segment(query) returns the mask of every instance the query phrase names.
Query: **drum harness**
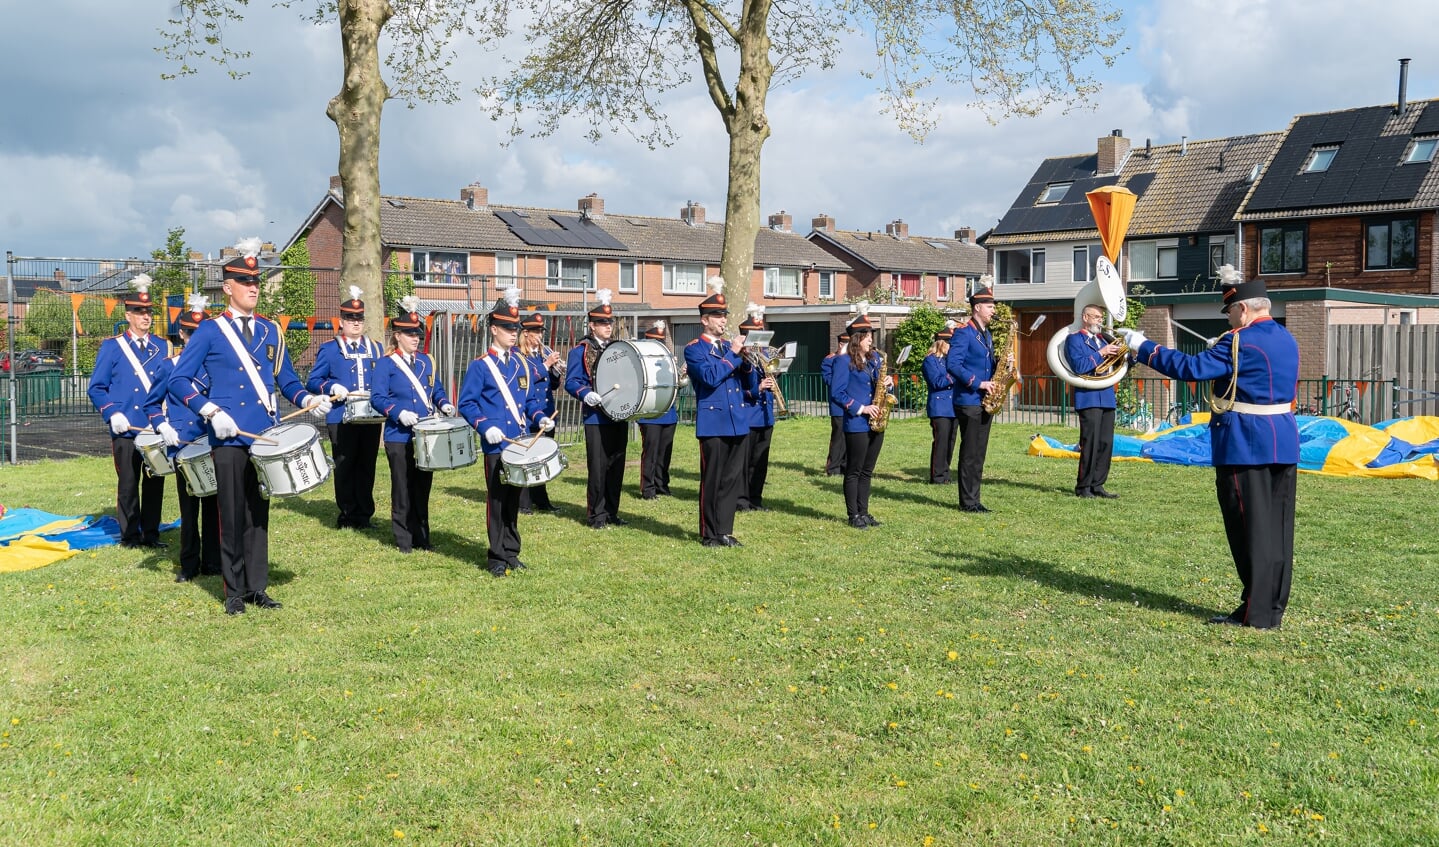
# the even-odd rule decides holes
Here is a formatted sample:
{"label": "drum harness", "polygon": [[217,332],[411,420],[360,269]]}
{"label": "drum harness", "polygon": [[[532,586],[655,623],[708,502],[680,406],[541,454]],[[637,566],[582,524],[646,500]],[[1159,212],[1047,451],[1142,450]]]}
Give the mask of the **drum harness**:
{"label": "drum harness", "polygon": [[[526,425],[508,385],[507,380],[502,376],[494,356],[486,356],[481,359],[485,362],[495,379],[511,415],[522,431],[526,430]],[[524,357],[512,351],[510,353],[518,358],[522,367],[528,372],[528,364]]]}
{"label": "drum harness", "polygon": [[[229,320],[223,316],[215,322],[219,329],[234,349],[246,374],[250,378],[262,405],[273,419],[275,415],[274,400],[272,396],[263,390],[263,383],[256,368],[253,356],[242,344]],[[278,354],[276,358],[278,363]]]}
{"label": "drum harness", "polygon": [[434,409],[429,396],[411,367],[398,352],[390,354],[390,358],[396,363],[401,371],[405,374],[424,403],[428,414],[433,415]]}

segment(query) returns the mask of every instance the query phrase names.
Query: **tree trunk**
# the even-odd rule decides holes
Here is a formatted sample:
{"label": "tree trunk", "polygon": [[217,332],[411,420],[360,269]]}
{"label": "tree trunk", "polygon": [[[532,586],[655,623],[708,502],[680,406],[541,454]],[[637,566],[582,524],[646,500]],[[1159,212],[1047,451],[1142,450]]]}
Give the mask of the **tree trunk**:
{"label": "tree trunk", "polygon": [[725,291],[731,328],[737,327],[743,318],[745,307],[749,299],[754,267],[755,244],[760,220],[761,150],[771,131],[764,108],[774,69],[769,57],[770,40],[766,31],[770,0],[747,0],[740,29],[740,65],[732,110],[724,115],[729,141],[728,177],[721,273],[726,281]]}
{"label": "tree trunk", "polygon": [[[378,43],[382,29],[394,12],[388,0],[342,0],[338,3],[344,67],[341,91],[329,102],[326,113],[337,126],[340,144],[338,168],[342,183],[345,216],[339,292],[351,285],[360,287],[366,305],[366,336],[383,338],[384,311],[379,172],[380,122],[384,102],[390,93],[381,75]],[[333,305],[321,301],[316,306],[326,310]]]}

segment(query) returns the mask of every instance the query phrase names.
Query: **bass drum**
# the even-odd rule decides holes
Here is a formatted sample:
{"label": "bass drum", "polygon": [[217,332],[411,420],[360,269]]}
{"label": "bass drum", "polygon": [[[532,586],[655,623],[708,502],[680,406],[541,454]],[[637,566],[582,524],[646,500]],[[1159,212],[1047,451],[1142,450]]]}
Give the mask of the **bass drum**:
{"label": "bass drum", "polygon": [[604,348],[595,367],[594,390],[602,396],[601,408],[612,419],[619,420],[652,418],[665,414],[675,402],[678,389],[678,375],[674,356],[666,345],[653,339],[613,340]]}

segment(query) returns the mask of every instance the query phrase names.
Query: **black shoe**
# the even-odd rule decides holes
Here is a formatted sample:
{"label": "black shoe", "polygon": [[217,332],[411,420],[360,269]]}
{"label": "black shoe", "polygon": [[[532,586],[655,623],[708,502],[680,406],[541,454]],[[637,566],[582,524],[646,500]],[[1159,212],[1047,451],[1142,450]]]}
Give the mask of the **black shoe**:
{"label": "black shoe", "polygon": [[342,516],[337,518],[335,524],[336,528],[341,529],[348,528],[353,525],[349,520]]}
{"label": "black shoe", "polygon": [[175,583],[184,583],[192,581],[197,578],[198,574],[182,571],[177,573],[174,579]]}
{"label": "black shoe", "polygon": [[596,520],[590,523],[590,528],[594,530],[603,530],[608,528],[608,521],[601,519],[600,520]]}
{"label": "black shoe", "polygon": [[434,548],[432,544],[427,542],[428,543],[418,544],[414,545],[414,549],[420,550],[428,552],[432,552]]}
{"label": "black shoe", "polygon": [[851,527],[856,529],[867,530],[870,526],[867,520],[862,515],[857,515],[850,518],[848,522]]}
{"label": "black shoe", "polygon": [[1281,623],[1276,623],[1269,626],[1253,626],[1252,629],[1259,631],[1276,631],[1281,629]]}
{"label": "black shoe", "polygon": [[608,519],[608,523],[618,526],[627,526],[630,522],[617,516],[613,516]]}
{"label": "black shoe", "polygon": [[519,514],[528,515],[533,514],[533,508],[520,508],[518,511]]}
{"label": "black shoe", "polygon": [[1227,614],[1222,614],[1213,616],[1206,621],[1207,624],[1217,625],[1240,626],[1244,626],[1244,621]]}
{"label": "black shoe", "polygon": [[245,606],[244,599],[239,596],[229,596],[224,602],[224,610],[226,615],[238,615],[245,613]]}
{"label": "black shoe", "polygon": [[506,577],[508,573],[508,569],[503,565],[495,565],[488,568],[489,572],[493,577],[500,578]]}
{"label": "black shoe", "polygon": [[657,500],[659,495],[655,493],[647,493],[641,495],[643,500]]}
{"label": "black shoe", "polygon": [[724,538],[706,538],[701,541],[703,547],[725,547],[729,546],[726,542]]}
{"label": "black shoe", "polygon": [[1094,495],[1095,496],[1106,499],[1118,499],[1119,495],[1109,492],[1101,486],[1092,490]]}
{"label": "black shoe", "polygon": [[726,546],[733,547],[740,547],[744,546],[734,535],[726,535],[723,539]]}
{"label": "black shoe", "polygon": [[548,513],[558,513],[561,511],[559,507],[552,505],[547,506],[535,506],[535,510]]}
{"label": "black shoe", "polygon": [[168,549],[168,543],[156,539],[150,541],[142,542],[139,546],[150,549]]}
{"label": "black shoe", "polygon": [[1093,498],[1097,496],[1091,489],[1082,489],[1076,488],[1074,492],[1075,496],[1079,498]]}
{"label": "black shoe", "polygon": [[750,511],[761,512],[769,512],[773,511],[769,508],[761,505],[759,506],[752,506]]}
{"label": "black shoe", "polygon": [[883,525],[872,516],[867,513],[861,516],[867,523],[870,527],[878,527]]}
{"label": "black shoe", "polygon": [[513,571],[523,570],[527,570],[527,565],[521,561],[516,560],[509,565],[509,569]]}
{"label": "black shoe", "polygon": [[973,513],[989,513],[993,510],[989,509],[981,504],[982,505],[968,506],[962,507],[962,511]]}
{"label": "black shoe", "polygon": [[256,592],[243,599],[248,603],[262,609],[278,609],[282,608],[282,604],[270,597],[263,591]]}
{"label": "black shoe", "polygon": [[221,574],[221,570],[217,567],[210,567],[202,566],[200,572],[200,576],[217,576]]}
{"label": "black shoe", "polygon": [[133,549],[137,549],[144,546],[142,542],[133,540],[127,541],[123,540],[119,543],[122,548]]}
{"label": "black shoe", "polygon": [[368,530],[374,528],[374,524],[372,520],[366,519],[364,520],[351,521],[349,524],[349,528],[359,530]]}

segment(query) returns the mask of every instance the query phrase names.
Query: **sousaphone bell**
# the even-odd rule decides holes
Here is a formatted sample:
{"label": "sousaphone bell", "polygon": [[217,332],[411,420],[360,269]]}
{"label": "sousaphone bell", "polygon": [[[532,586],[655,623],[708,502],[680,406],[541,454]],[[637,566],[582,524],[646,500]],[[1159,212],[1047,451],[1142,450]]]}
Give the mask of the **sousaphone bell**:
{"label": "sousaphone bell", "polygon": [[1106,256],[1100,256],[1096,263],[1096,277],[1081,289],[1074,301],[1073,322],[1060,330],[1051,338],[1046,351],[1047,362],[1053,373],[1066,383],[1077,388],[1094,389],[1110,388],[1122,380],[1127,372],[1127,356],[1129,351],[1122,341],[1109,334],[1104,335],[1106,342],[1118,343],[1122,349],[1117,353],[1105,359],[1093,374],[1079,374],[1072,371],[1063,348],[1069,335],[1082,329],[1084,325],[1082,315],[1087,306],[1097,306],[1106,310],[1111,322],[1123,322],[1127,315],[1127,303],[1121,278],[1111,261]]}

